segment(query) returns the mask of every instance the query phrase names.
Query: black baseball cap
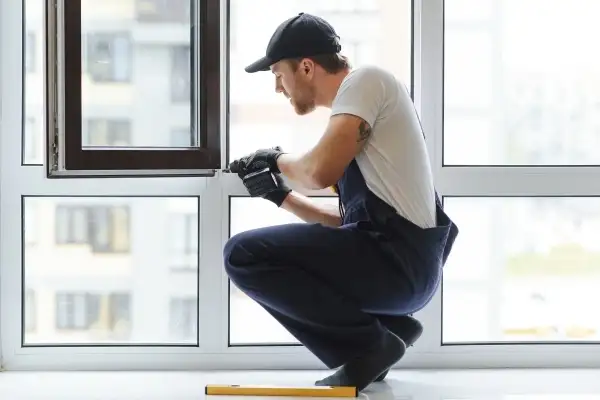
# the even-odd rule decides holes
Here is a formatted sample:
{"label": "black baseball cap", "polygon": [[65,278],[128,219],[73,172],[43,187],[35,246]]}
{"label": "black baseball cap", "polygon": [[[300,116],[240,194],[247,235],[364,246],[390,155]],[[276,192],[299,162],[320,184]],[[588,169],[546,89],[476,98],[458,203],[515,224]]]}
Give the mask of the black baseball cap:
{"label": "black baseball cap", "polygon": [[298,15],[288,19],[278,26],[271,38],[268,44],[265,56],[245,68],[246,72],[253,73],[261,71],[268,71],[272,65],[284,59],[291,58],[300,58],[318,55],[339,53],[341,50],[340,39],[332,26],[325,20],[317,16],[305,13],[299,13]]}

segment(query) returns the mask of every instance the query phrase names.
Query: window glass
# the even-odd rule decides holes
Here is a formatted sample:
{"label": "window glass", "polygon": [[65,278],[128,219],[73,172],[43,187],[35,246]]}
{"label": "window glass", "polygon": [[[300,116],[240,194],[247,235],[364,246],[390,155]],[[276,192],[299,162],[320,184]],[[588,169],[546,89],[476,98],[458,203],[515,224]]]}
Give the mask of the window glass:
{"label": "window glass", "polygon": [[[90,1],[82,3],[82,89],[83,145],[142,147],[171,147],[171,132],[175,129],[192,130],[191,118],[192,114],[191,54],[195,44],[190,33],[192,19],[189,10],[190,0],[148,1],[137,0],[134,7],[127,1]],[[120,138],[113,140],[108,137],[97,142],[89,142],[95,137],[86,137],[85,121],[121,121],[127,120],[127,140],[115,133]],[[115,127],[112,122],[113,130],[120,130],[122,136],[124,127]],[[138,23],[132,24],[132,20],[137,18]],[[191,140],[185,147],[191,147]],[[111,127],[102,128],[109,131]]]}
{"label": "window glass", "polygon": [[24,122],[22,133],[22,161],[24,165],[40,165],[44,163],[45,156],[44,145],[44,133],[45,129],[44,122],[45,102],[43,94],[45,90],[44,82],[45,76],[44,53],[46,47],[41,44],[45,43],[44,12],[44,0],[24,0],[24,38],[23,92]]}
{"label": "window glass", "polygon": [[457,198],[444,198],[445,209],[455,221],[461,231],[444,270],[443,293],[443,343],[534,342],[566,341],[600,341],[600,319],[589,305],[600,299],[597,288],[600,283],[600,243],[597,239],[597,233],[600,228],[600,197],[547,197],[525,198],[513,197]]}
{"label": "window glass", "polygon": [[275,77],[269,72],[249,74],[244,71],[245,67],[263,55],[271,35],[280,23],[300,12],[312,13],[321,16],[331,23],[341,37],[342,54],[348,56],[352,65],[356,67],[369,64],[375,64],[389,69],[410,88],[411,76],[411,0],[347,1],[310,1],[292,0],[280,1],[272,0],[230,0],[231,15],[250,15],[257,9],[269,9],[269,14],[263,16],[258,26],[250,19],[234,18],[230,27],[231,39],[236,45],[230,49],[230,122],[229,157],[234,159],[254,151],[260,146],[280,146],[287,151],[307,151],[322,135],[327,122],[328,111],[320,109],[308,116],[298,116],[283,95],[275,93]]}
{"label": "window glass", "polygon": [[600,25],[596,22],[600,11],[600,2],[593,0],[568,1],[564,0],[445,0],[444,109],[444,165],[597,165],[600,160],[600,58],[597,51],[587,51],[581,46],[582,38],[600,37]]}
{"label": "window glass", "polygon": [[[68,344],[81,345],[108,344],[197,344],[197,319],[196,315],[198,294],[198,198],[128,197],[25,197],[24,221],[31,221],[31,216],[35,216],[35,226],[26,223],[25,230],[35,229],[35,241],[26,241],[24,251],[24,291],[36,294],[28,298],[24,317],[29,327],[24,336],[24,345]],[[185,304],[172,304],[175,298],[185,298]],[[173,238],[182,238],[175,246]]]}

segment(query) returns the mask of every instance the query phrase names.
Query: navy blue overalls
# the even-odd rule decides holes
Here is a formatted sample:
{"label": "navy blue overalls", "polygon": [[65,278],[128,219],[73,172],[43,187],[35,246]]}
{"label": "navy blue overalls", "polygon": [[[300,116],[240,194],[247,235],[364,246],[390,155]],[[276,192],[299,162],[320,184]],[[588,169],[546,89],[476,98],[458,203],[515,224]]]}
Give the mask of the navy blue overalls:
{"label": "navy blue overalls", "polygon": [[241,290],[256,301],[329,368],[337,368],[355,356],[363,353],[380,339],[389,320],[413,313],[421,309],[431,300],[441,280],[442,268],[459,231],[442,209],[436,194],[437,228],[423,229],[397,214],[394,209],[375,195],[368,189],[357,163],[353,161],[347,168],[337,187],[344,212],[342,227],[329,227],[318,224],[296,223],[250,230],[233,236],[224,247],[224,259],[226,271],[233,283]]}

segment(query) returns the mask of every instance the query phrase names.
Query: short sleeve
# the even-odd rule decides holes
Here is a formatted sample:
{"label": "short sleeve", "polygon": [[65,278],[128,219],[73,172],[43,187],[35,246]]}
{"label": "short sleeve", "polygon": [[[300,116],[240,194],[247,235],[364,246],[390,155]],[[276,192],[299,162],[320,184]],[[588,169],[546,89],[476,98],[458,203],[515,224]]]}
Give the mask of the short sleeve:
{"label": "short sleeve", "polygon": [[334,100],[332,106],[332,115],[343,114],[350,114],[355,115],[363,119],[372,127],[380,114],[385,102],[385,80],[382,71],[373,67],[363,67],[351,72],[342,83]]}

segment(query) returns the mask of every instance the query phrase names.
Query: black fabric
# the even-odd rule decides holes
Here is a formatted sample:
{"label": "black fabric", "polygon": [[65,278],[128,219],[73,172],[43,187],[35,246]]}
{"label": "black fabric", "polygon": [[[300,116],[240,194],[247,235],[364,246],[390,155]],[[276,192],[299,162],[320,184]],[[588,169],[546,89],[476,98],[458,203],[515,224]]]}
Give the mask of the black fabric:
{"label": "black fabric", "polygon": [[268,44],[265,56],[261,58],[245,68],[246,72],[253,73],[261,71],[268,71],[271,65],[283,59],[305,57],[326,54],[333,54],[341,52],[341,45],[339,41],[339,37],[332,26],[325,20],[317,16],[305,13],[302,13],[289,19],[280,24],[272,36]]}

